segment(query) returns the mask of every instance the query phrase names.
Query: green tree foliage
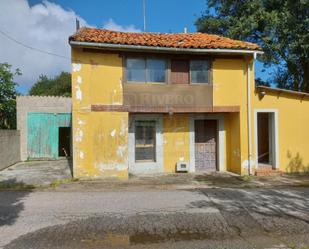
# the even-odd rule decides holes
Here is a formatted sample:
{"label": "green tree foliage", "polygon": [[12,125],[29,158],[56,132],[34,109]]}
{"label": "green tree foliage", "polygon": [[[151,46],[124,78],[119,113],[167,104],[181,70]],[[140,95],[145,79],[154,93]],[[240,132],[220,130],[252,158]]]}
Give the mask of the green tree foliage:
{"label": "green tree foliage", "polygon": [[45,75],[41,75],[38,80],[32,87],[29,92],[30,95],[49,96],[71,96],[71,74],[67,72],[63,72],[53,78],[49,78]]}
{"label": "green tree foliage", "polygon": [[207,0],[207,10],[202,16],[197,19],[195,24],[198,30],[202,32],[211,33],[222,35],[235,39],[244,40],[257,43],[261,46],[265,53],[260,59],[264,62],[265,66],[277,65],[278,69],[276,73],[270,82],[276,83],[278,87],[300,91],[309,92],[309,0]]}
{"label": "green tree foliage", "polygon": [[16,97],[17,93],[16,88],[17,84],[15,83],[13,79],[15,75],[19,75],[21,74],[19,69],[12,71],[11,67],[12,66],[6,63],[0,63],[0,129],[15,129],[16,127]]}

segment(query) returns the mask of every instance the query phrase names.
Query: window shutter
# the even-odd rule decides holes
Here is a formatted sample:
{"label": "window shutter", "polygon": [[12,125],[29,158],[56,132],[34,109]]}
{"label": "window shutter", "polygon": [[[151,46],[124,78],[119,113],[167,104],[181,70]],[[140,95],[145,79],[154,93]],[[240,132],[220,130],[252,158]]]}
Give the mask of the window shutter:
{"label": "window shutter", "polygon": [[178,84],[189,84],[189,61],[187,60],[171,60],[171,83]]}

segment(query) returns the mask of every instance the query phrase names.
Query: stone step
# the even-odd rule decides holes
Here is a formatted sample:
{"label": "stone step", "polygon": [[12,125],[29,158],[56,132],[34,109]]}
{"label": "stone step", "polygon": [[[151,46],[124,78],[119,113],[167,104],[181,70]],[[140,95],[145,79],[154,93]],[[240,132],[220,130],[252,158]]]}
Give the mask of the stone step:
{"label": "stone step", "polygon": [[259,168],[261,169],[256,169],[255,171],[255,175],[258,176],[280,176],[284,173],[282,171],[274,169],[264,168]]}

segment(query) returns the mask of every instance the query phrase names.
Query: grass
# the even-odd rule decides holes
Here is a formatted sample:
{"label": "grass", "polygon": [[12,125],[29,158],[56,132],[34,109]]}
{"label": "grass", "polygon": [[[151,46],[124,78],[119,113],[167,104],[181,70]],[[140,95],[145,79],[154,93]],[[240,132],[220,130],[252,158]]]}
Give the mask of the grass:
{"label": "grass", "polygon": [[50,187],[54,188],[66,183],[77,182],[80,180],[77,178],[66,178],[68,179],[55,180],[50,183]]}
{"label": "grass", "polygon": [[5,182],[0,182],[0,190],[12,190],[16,191],[19,190],[31,190],[37,187],[35,185],[27,184],[26,184],[22,182],[8,181],[3,181]]}
{"label": "grass", "polygon": [[309,249],[309,246],[305,246],[297,247],[296,245],[292,244],[288,245],[288,248],[293,249]]}
{"label": "grass", "polygon": [[[38,188],[44,188],[44,186],[34,185],[30,184],[26,184],[23,182],[18,182],[14,180],[8,180],[0,182],[0,191],[3,190],[10,190],[17,191],[28,190],[32,190]],[[79,179],[75,178],[69,178],[67,179],[55,180],[49,184],[49,188],[50,187],[54,188],[62,184],[79,181]]]}
{"label": "grass", "polygon": [[246,182],[249,182],[253,180],[254,178],[255,180],[255,176],[251,175],[243,175],[245,176],[241,176],[240,179]]}

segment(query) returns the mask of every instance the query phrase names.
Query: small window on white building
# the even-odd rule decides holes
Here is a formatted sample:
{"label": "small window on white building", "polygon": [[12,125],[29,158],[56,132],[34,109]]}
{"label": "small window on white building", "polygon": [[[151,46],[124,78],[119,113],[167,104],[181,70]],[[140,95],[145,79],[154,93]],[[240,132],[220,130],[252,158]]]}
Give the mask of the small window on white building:
{"label": "small window on white building", "polygon": [[135,121],[135,161],[138,162],[155,162],[156,160],[156,122],[154,121]]}

